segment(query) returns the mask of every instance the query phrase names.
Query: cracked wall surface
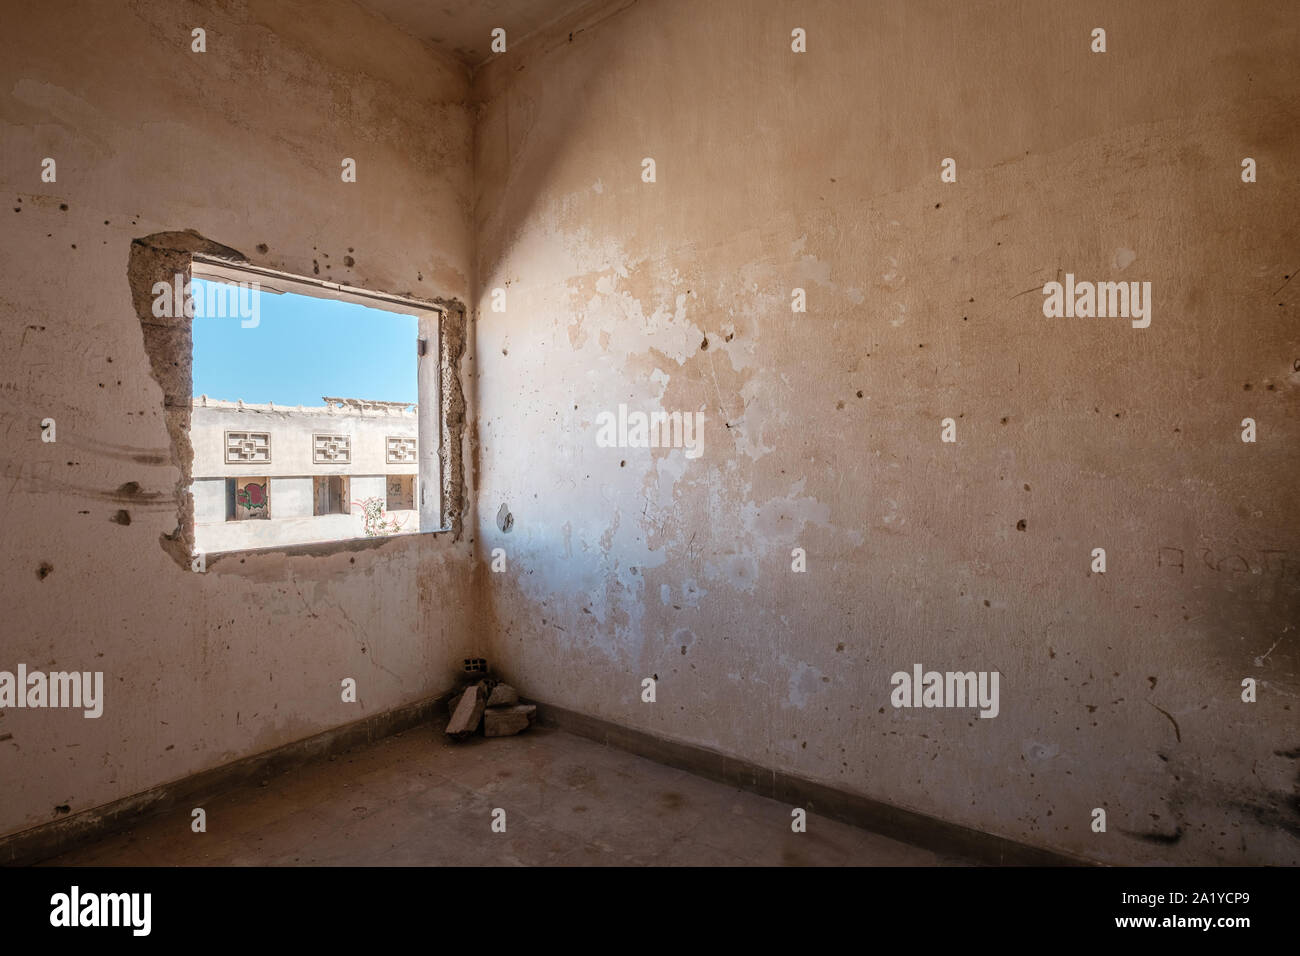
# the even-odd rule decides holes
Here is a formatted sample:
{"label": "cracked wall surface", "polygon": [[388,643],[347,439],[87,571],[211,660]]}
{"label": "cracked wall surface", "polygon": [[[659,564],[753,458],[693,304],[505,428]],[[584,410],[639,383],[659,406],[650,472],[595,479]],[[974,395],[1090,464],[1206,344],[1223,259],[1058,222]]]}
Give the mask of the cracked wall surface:
{"label": "cracked wall surface", "polygon": [[[862,4],[649,0],[590,8],[513,48],[475,73],[479,553],[504,548],[509,570],[482,575],[491,652],[510,680],[540,699],[1037,845],[1110,862],[1296,863],[1300,856],[1296,750],[1296,614],[1300,607],[1300,518],[1295,479],[1300,353],[1287,279],[1300,265],[1296,177],[1300,17],[1275,5],[1155,4]],[[1090,279],[1153,282],[1153,323],[1140,331],[1121,319],[1045,319],[1041,287],[1068,272]],[[1001,713],[892,707],[890,676],[919,662],[927,669],[1000,672]],[[618,409],[705,411],[704,451],[599,447],[597,417]],[[1238,437],[1248,415],[1270,436],[1252,446]],[[1088,50],[1096,25],[1108,28],[1109,53]],[[1272,173],[1242,184],[1242,156]],[[1240,701],[1244,677],[1259,680],[1258,703]],[[1090,832],[1094,807],[1108,811],[1108,834]],[[792,27],[807,30],[807,54],[791,53]],[[1090,572],[1094,547],[1108,550],[1106,574]],[[956,158],[957,182],[940,182],[942,158]],[[791,313],[792,289],[806,290],[807,313]],[[640,699],[645,677],[657,677],[657,702]],[[946,417],[957,423],[957,444],[939,441]],[[807,573],[792,573],[793,549],[806,550]],[[656,182],[642,181],[643,158],[655,159]]]}
{"label": "cracked wall surface", "polygon": [[[149,292],[141,276],[183,264],[186,250],[245,256],[256,265],[440,303],[454,316],[443,326],[461,356],[472,263],[468,71],[350,3],[258,1],[227,4],[43,4],[23,10],[21,27],[0,36],[0,119],[5,147],[0,169],[9,220],[0,236],[0,386],[4,620],[0,624],[0,667],[104,671],[106,701],[98,720],[65,710],[6,709],[0,717],[0,834],[22,830],[439,693],[452,683],[456,661],[473,650],[470,542],[444,533],[218,558],[202,574],[189,571],[186,529],[177,526],[190,454],[185,409],[190,390],[188,326],[147,323]],[[464,512],[463,425],[453,421],[444,438],[444,478]],[[190,30],[205,27],[209,53],[191,53]],[[341,182],[341,158],[357,160],[357,182]],[[39,421],[57,421],[57,442],[41,443]],[[344,677],[356,679],[358,703],[341,702]],[[56,158],[57,181],[42,183],[40,161]],[[442,384],[448,398],[460,372],[449,369]]]}

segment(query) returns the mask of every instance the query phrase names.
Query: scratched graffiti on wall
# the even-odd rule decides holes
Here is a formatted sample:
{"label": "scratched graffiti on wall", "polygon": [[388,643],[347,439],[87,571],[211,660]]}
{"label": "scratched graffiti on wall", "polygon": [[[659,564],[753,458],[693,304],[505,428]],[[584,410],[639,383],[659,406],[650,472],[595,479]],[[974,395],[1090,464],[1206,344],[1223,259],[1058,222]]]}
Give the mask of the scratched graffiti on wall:
{"label": "scratched graffiti on wall", "polygon": [[1300,578],[1300,564],[1290,559],[1289,551],[1281,549],[1260,549],[1239,551],[1226,549],[1217,550],[1203,547],[1187,550],[1172,546],[1162,546],[1157,549],[1156,568],[1176,569],[1179,574],[1205,569],[1216,574],[1237,575],[1255,575],[1290,580]]}

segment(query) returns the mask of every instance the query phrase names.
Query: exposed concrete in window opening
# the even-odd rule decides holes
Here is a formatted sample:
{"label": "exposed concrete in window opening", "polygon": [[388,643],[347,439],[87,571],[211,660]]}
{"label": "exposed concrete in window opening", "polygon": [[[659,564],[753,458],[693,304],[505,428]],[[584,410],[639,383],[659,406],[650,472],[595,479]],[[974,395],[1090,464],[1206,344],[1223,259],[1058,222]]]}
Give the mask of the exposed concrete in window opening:
{"label": "exposed concrete in window opening", "polygon": [[169,434],[172,460],[180,470],[175,492],[178,507],[177,528],[172,534],[160,536],[160,543],[178,564],[189,571],[194,537],[193,518],[190,491],[193,451],[189,437],[192,383],[192,325],[179,303],[173,303],[174,317],[155,317],[153,307],[155,282],[174,283],[177,274],[187,286],[190,278],[192,253],[204,253],[244,263],[247,258],[235,250],[208,240],[192,229],[182,232],[163,232],[132,240],[127,273],[134,307],[141,323],[145,351],[150,361],[152,376],[163,390],[165,423]]}
{"label": "exposed concrete in window opening", "polygon": [[435,303],[444,308],[444,314],[440,324],[442,428],[440,451],[444,518],[453,535],[453,541],[459,541],[462,535],[464,519],[467,508],[464,467],[466,434],[466,402],[460,375],[460,362],[465,353],[467,340],[467,318],[464,303],[456,299],[434,299]]}
{"label": "exposed concrete in window opening", "polygon": [[[190,489],[194,455],[189,435],[192,410],[192,323],[181,303],[174,303],[175,317],[154,316],[155,284],[163,281],[173,288],[177,274],[188,289],[193,254],[201,253],[244,264],[250,261],[239,251],[207,239],[194,230],[155,233],[132,241],[128,265],[128,279],[153,377],[162,389],[165,418],[171,446],[171,459],[180,470],[174,493],[177,504],[177,529],[160,537],[161,546],[179,565],[189,571],[194,550],[194,520]],[[440,441],[443,514],[456,542],[461,538],[465,508],[464,444],[466,427],[466,403],[458,368],[466,347],[466,309],[459,299],[418,300],[442,308],[440,343],[442,419]],[[346,550],[370,549],[406,536],[375,542],[333,542],[292,548],[292,554],[323,555],[340,551],[340,545],[352,545]],[[214,554],[208,558],[209,569],[224,556]],[[271,548],[258,553],[282,553],[287,549]]]}

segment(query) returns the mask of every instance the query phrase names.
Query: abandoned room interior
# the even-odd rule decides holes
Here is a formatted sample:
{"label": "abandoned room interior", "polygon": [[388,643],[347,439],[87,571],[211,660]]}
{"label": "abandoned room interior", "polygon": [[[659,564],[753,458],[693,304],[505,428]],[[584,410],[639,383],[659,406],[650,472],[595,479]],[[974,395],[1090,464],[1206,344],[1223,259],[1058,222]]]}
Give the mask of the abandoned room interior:
{"label": "abandoned room interior", "polygon": [[1285,3],[830,0],[126,0],[110,3],[51,1],[11,7],[0,40],[1,215],[0,439],[0,859],[11,865],[987,866],[1291,866],[1300,861],[1300,485],[1300,328],[1294,320],[1300,263],[1300,7]]}

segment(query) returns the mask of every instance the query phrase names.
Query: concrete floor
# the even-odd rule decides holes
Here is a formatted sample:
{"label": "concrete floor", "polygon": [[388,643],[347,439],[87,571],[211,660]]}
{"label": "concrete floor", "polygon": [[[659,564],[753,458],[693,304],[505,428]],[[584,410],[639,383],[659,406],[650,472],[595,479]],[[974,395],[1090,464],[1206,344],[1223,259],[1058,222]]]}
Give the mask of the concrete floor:
{"label": "concrete floor", "polygon": [[[48,861],[55,865],[358,865],[363,866],[568,865],[878,865],[907,866],[961,863],[857,828],[809,814],[806,834],[791,832],[791,807],[553,729],[535,726],[517,737],[452,743],[430,724],[206,801],[207,833],[192,833],[190,808],[168,813]],[[493,808],[506,810],[506,833],[491,832]]]}

